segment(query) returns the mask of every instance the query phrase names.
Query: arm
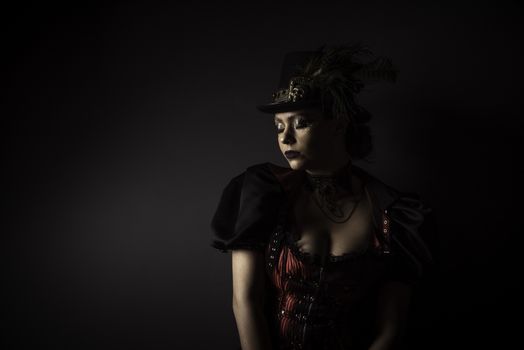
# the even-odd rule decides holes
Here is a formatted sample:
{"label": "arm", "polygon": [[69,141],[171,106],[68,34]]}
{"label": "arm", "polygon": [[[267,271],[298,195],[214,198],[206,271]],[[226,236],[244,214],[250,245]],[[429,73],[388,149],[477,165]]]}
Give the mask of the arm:
{"label": "arm", "polygon": [[262,350],[271,349],[271,344],[267,321],[264,315],[263,308],[264,295],[265,291],[264,278],[264,261],[262,253],[250,250],[232,250],[232,257],[233,302],[233,310],[239,335],[242,350]]}
{"label": "arm", "polygon": [[404,328],[407,320],[407,316],[412,290],[411,286],[400,282],[390,281],[383,286],[379,294],[378,303],[378,312],[377,319],[378,335],[368,350],[388,350],[395,349],[403,334]]}

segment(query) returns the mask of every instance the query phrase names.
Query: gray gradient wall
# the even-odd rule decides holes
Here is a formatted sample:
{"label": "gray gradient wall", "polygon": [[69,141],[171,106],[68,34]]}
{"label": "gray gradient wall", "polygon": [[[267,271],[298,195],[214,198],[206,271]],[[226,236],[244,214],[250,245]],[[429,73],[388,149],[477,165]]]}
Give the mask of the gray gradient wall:
{"label": "gray gradient wall", "polygon": [[516,152],[522,145],[522,82],[521,21],[516,2],[386,2],[328,2],[311,4],[293,1],[227,4],[219,2],[195,2],[189,5],[120,2],[110,5],[106,2],[9,5],[4,10],[4,53],[7,91],[2,120],[4,171],[2,251],[4,259],[3,292],[4,349],[20,349],[32,345],[61,349],[233,349],[238,341],[231,306],[231,257],[209,248],[211,234],[209,224],[224,185],[251,164],[269,161],[284,166],[271,120],[253,107],[269,98],[276,84],[284,52],[362,40],[378,54],[389,56],[400,70],[398,83],[370,86],[359,99],[374,116],[372,123],[376,149],[372,163],[360,165],[395,188],[418,192],[438,215],[441,280],[426,304],[425,321],[413,326],[413,348],[458,348],[465,344],[506,345],[516,339],[517,325],[505,320],[521,311],[519,260],[521,155]]}

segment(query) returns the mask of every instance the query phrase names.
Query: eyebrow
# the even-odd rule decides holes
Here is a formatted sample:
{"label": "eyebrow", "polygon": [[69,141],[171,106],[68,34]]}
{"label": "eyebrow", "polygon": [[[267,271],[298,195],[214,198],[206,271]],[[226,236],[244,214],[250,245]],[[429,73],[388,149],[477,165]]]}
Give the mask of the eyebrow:
{"label": "eyebrow", "polygon": [[[300,113],[299,113],[292,115],[288,118],[286,119],[293,119],[297,117],[303,116],[304,117],[310,116],[313,114],[311,113],[306,112],[302,112]],[[282,120],[279,118],[275,116],[274,118],[274,122],[279,121],[281,122]]]}

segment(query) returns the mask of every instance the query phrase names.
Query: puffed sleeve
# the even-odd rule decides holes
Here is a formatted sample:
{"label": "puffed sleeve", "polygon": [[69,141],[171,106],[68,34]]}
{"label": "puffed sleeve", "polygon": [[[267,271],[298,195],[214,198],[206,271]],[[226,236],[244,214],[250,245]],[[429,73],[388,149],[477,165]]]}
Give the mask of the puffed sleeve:
{"label": "puffed sleeve", "polygon": [[432,245],[436,233],[436,229],[433,210],[422,202],[417,194],[412,194],[404,193],[394,202],[390,206],[387,211],[390,218],[390,253],[388,265],[388,279],[403,282],[409,284],[415,284],[426,274],[430,273],[434,268],[434,261]]}
{"label": "puffed sleeve", "polygon": [[270,236],[277,224],[281,214],[284,196],[283,190],[275,175],[271,172],[267,162],[249,167],[241,174],[234,177],[223,190],[215,213],[212,219],[211,224],[213,235],[211,246],[225,253],[235,249],[241,249],[263,250],[268,242]]}

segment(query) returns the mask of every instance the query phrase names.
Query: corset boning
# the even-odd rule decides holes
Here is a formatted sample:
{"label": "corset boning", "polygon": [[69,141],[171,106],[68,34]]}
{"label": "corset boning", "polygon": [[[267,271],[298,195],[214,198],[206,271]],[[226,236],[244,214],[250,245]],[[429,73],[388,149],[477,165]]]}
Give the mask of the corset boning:
{"label": "corset boning", "polygon": [[279,226],[273,235],[266,252],[266,266],[275,296],[273,303],[270,323],[277,343],[276,348],[280,350],[303,349],[313,350],[332,349],[359,349],[367,347],[372,336],[372,318],[375,314],[375,302],[377,289],[383,269],[370,248],[362,253],[352,253],[339,256],[331,256],[323,263],[316,257],[300,251],[288,231]]}

